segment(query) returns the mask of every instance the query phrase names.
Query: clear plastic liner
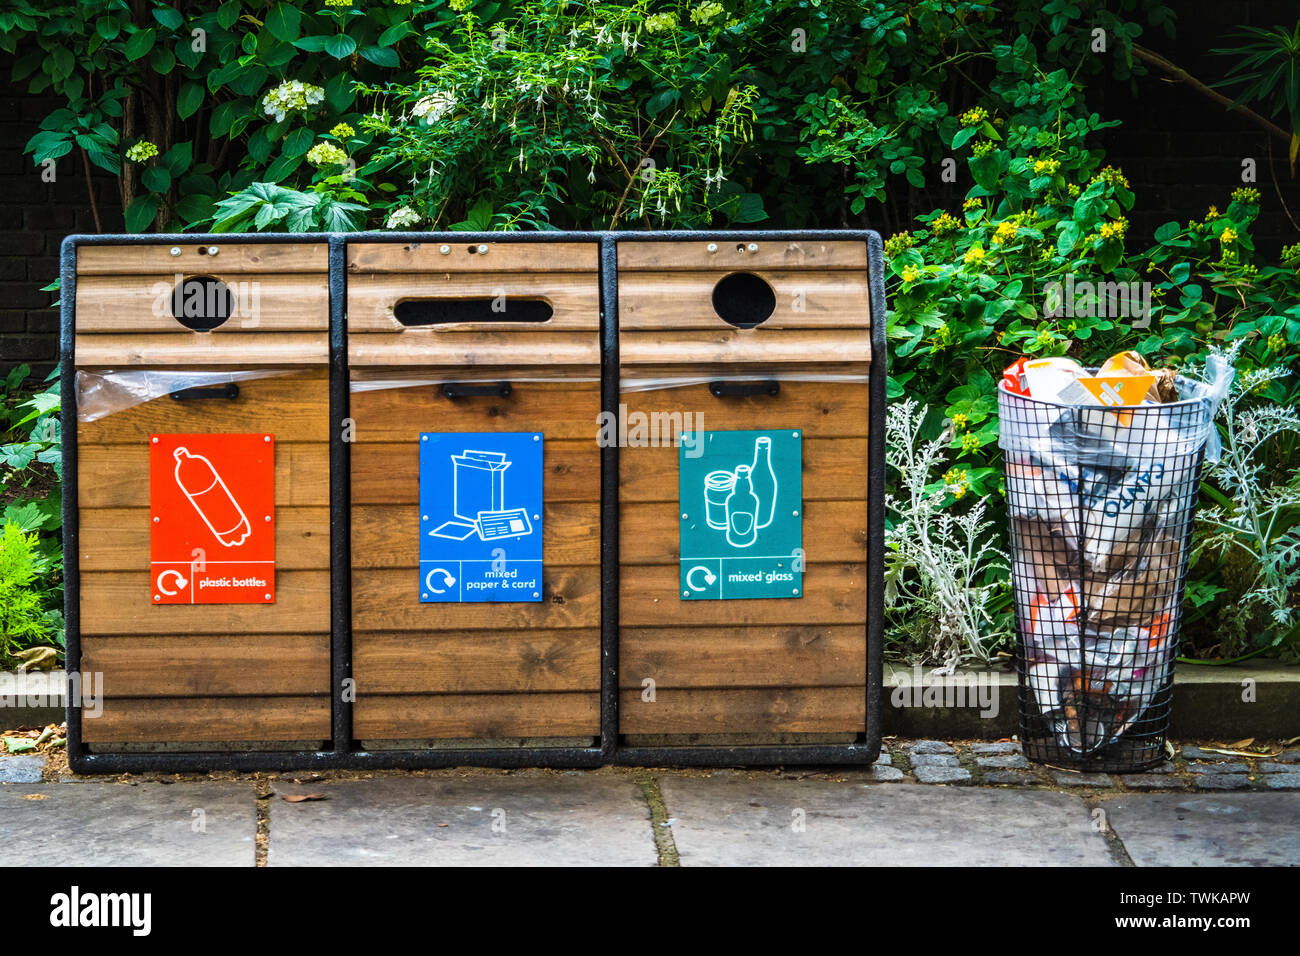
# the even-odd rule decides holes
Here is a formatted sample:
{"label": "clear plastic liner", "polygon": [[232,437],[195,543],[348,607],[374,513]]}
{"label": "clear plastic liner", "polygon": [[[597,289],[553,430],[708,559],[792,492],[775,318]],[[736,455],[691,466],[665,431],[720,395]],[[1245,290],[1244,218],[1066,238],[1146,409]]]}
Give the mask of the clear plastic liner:
{"label": "clear plastic liner", "polygon": [[183,389],[220,385],[291,374],[291,370],[217,371],[136,369],[132,370],[106,370],[102,372],[76,371],[77,421],[90,422]]}
{"label": "clear plastic liner", "polygon": [[349,383],[350,392],[357,393],[381,390],[432,386],[457,383],[507,382],[514,383],[526,382],[555,383],[590,383],[602,381],[599,375],[579,376],[548,376],[531,374],[519,375],[507,369],[494,374],[466,375],[442,375],[434,377],[384,378],[354,380]]}
{"label": "clear plastic liner", "polygon": [[[1213,354],[1207,359],[1204,382],[1177,376],[1178,402],[1109,408],[1101,406],[1067,405],[1022,397],[1043,411],[1039,416],[1004,418],[1000,425],[999,445],[1004,451],[1034,454],[1050,464],[1126,469],[1157,445],[1168,455],[1193,453],[1205,445],[1205,461],[1217,462],[1221,456],[1221,444],[1215,423],[1218,407],[1228,390],[1235,372],[1221,355]],[[1143,427],[1132,428],[1136,408]]]}
{"label": "clear plastic liner", "polygon": [[706,384],[722,381],[737,381],[742,382],[765,381],[827,382],[842,383],[867,383],[870,375],[863,373],[832,373],[771,371],[760,368],[755,368],[745,372],[705,375],[700,374],[649,378],[624,377],[620,382],[620,392],[646,391]]}

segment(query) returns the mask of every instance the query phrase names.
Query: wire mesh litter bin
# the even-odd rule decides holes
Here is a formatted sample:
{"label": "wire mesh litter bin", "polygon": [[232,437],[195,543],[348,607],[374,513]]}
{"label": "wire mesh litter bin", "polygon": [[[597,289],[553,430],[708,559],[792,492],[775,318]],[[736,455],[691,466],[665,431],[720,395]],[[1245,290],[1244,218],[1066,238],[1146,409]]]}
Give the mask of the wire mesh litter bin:
{"label": "wire mesh litter bin", "polygon": [[1016,612],[1020,731],[1025,755],[1036,761],[1083,770],[1119,772],[1140,770],[1164,759],[1183,598],[1199,479],[1217,403],[1199,398],[1163,404],[1114,407],[1063,405],[1010,392],[999,384],[1000,446],[1004,449]]}

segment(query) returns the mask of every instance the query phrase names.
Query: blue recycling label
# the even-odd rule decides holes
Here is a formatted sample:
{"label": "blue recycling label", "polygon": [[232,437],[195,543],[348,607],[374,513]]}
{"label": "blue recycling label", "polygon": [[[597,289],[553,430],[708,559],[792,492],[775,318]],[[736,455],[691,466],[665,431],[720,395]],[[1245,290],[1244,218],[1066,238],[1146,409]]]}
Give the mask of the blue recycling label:
{"label": "blue recycling label", "polygon": [[422,603],[533,602],[542,600],[543,548],[543,435],[539,433],[421,433],[419,458],[420,556],[420,599]]}

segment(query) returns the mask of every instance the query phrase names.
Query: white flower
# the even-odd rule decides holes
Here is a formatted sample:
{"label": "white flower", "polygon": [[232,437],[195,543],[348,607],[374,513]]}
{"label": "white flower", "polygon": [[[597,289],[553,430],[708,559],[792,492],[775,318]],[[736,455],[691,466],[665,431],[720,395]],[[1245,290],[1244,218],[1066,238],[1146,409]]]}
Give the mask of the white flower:
{"label": "white flower", "polygon": [[274,117],[277,122],[282,122],[290,112],[305,111],[310,107],[318,104],[324,100],[324,88],[296,80],[287,80],[269,91],[261,101],[265,113]]}
{"label": "white flower", "polygon": [[422,218],[417,212],[408,206],[402,206],[391,211],[386,222],[386,228],[393,229],[403,229],[416,225]]}
{"label": "white flower", "polygon": [[451,92],[439,91],[422,98],[414,105],[411,112],[412,116],[423,120],[426,125],[431,125],[441,119],[453,110],[457,104],[457,99]]}

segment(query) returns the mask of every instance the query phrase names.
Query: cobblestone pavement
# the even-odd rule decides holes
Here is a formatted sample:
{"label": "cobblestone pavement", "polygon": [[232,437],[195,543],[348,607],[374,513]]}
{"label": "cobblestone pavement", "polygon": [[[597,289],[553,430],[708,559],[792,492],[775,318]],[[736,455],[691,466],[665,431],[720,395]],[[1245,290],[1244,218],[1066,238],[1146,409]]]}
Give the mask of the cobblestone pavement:
{"label": "cobblestone pavement", "polygon": [[72,777],[60,763],[40,757],[0,757],[0,865],[178,865],[275,866],[425,864],[448,865],[825,865],[858,864],[1127,866],[1295,864],[1300,857],[1300,747],[1271,748],[1268,755],[1225,753],[1208,745],[1180,747],[1164,765],[1135,774],[1077,773],[1029,762],[1015,740],[992,742],[889,739],[875,767],[755,769],[452,770]]}

